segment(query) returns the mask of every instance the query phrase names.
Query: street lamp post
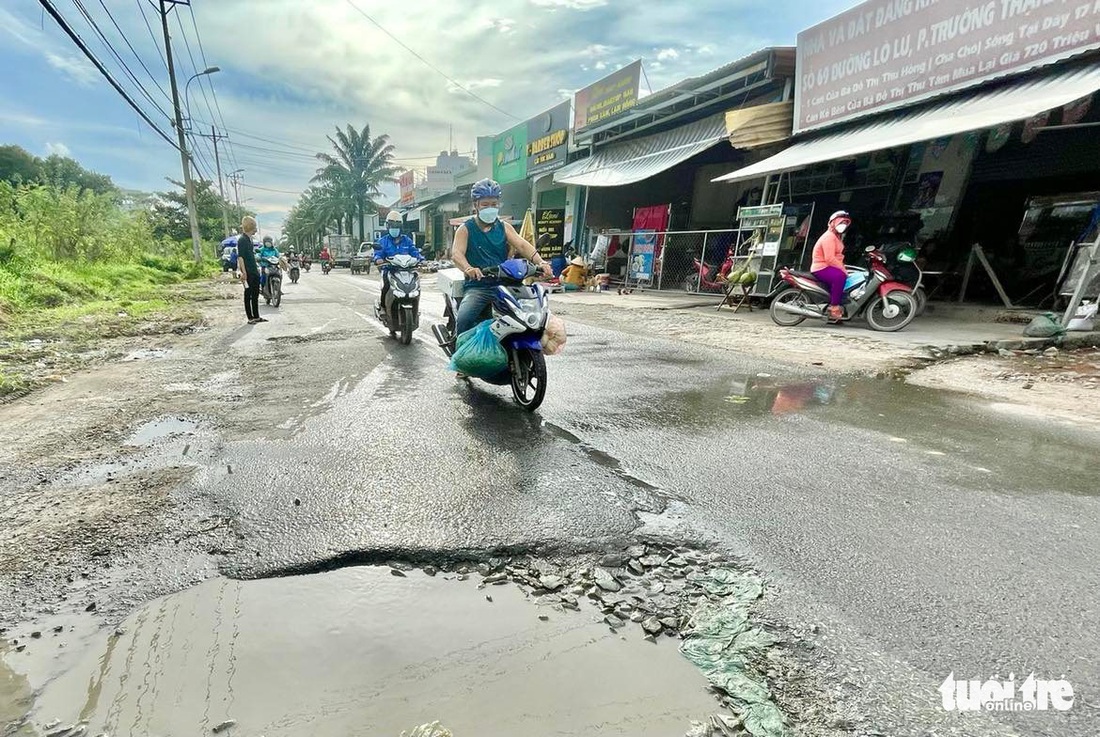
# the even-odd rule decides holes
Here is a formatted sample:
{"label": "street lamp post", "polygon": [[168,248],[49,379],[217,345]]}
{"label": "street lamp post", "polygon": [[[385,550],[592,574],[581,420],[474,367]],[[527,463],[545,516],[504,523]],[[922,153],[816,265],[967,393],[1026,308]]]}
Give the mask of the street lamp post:
{"label": "street lamp post", "polygon": [[187,117],[189,126],[192,120],[189,108],[189,86],[192,81],[199,77],[217,73],[221,71],[220,67],[216,66],[211,66],[200,72],[195,74],[190,77],[185,85],[185,94],[184,98],[187,111]]}

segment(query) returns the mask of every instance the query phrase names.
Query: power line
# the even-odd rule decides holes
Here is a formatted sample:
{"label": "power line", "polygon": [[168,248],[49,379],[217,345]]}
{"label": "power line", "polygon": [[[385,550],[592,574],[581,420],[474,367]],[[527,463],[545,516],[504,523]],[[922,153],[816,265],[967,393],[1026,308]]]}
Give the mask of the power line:
{"label": "power line", "polygon": [[[190,13],[191,19],[204,68],[209,67],[196,18],[193,5],[189,3],[187,6]],[[220,103],[212,80],[208,80],[215,106],[222,129],[228,131],[224,116],[220,107]],[[227,152],[230,160],[235,168],[237,168],[235,153],[233,149],[232,141],[227,137]]]}
{"label": "power line", "polygon": [[[155,109],[167,118],[171,116],[159,106],[160,105],[133,72],[100,28],[81,0],[72,0],[74,5],[97,35],[104,46],[115,58],[123,71],[133,82]],[[165,99],[170,102],[170,100],[161,88],[161,93],[165,95]]]}
{"label": "power line", "polygon": [[302,191],[293,191],[269,188],[264,187],[252,184],[243,185],[241,186],[262,191],[276,193],[283,193],[287,194],[300,195]]}
{"label": "power line", "polygon": [[145,11],[145,3],[141,0],[136,0],[138,6],[148,31],[153,42],[154,47],[157,51],[158,57],[164,66],[166,73],[168,70],[167,61],[161,52],[160,47],[160,43],[153,31]]}
{"label": "power line", "polygon": [[[166,101],[171,102],[170,97],[157,80],[155,76],[146,65],[112,15],[104,0],[98,0],[105,13],[141,66],[149,76]],[[159,46],[158,48],[158,57],[159,55]]]}
{"label": "power line", "polygon": [[178,144],[160,129],[145,112],[118,83],[110,73],[88,48],[82,39],[72,29],[49,0],[39,0],[40,4],[52,17],[110,84],[152,129],[175,149],[179,151]]}
{"label": "power line", "polygon": [[396,36],[386,29],[372,17],[360,8],[351,0],[345,0],[349,5],[399,45],[418,59],[427,66],[459,89],[480,102],[514,120],[520,119],[481,97],[445,73],[403,42]]}

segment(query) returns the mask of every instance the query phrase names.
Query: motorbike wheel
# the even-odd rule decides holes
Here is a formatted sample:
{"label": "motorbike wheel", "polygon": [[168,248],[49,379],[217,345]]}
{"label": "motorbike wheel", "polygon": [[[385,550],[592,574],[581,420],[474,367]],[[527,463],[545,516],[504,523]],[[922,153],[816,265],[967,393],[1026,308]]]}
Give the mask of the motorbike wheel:
{"label": "motorbike wheel", "polygon": [[397,318],[398,321],[397,332],[399,342],[403,345],[410,345],[413,335],[412,318],[412,309],[406,307],[399,310]]}
{"label": "motorbike wheel", "polygon": [[918,316],[923,315],[927,307],[928,297],[923,287],[918,287],[911,293],[917,305],[916,315]]}
{"label": "motorbike wheel", "polygon": [[533,413],[544,401],[547,382],[547,372],[543,352],[529,349],[520,349],[515,352],[512,365],[511,385],[515,402],[528,411]]}
{"label": "motorbike wheel", "polygon": [[777,304],[784,303],[801,306],[806,306],[806,301],[802,292],[792,286],[782,291],[773,299],[769,308],[769,313],[773,322],[780,326],[789,327],[797,326],[804,321],[806,317],[777,309]]}
{"label": "motorbike wheel", "polygon": [[280,307],[282,294],[281,289],[281,279],[274,279],[272,283],[272,295],[271,304],[276,308]]}
{"label": "motorbike wheel", "polygon": [[911,293],[900,290],[893,290],[886,295],[876,298],[867,309],[866,318],[869,325],[876,331],[891,332],[900,330],[908,325],[917,315],[918,303]]}

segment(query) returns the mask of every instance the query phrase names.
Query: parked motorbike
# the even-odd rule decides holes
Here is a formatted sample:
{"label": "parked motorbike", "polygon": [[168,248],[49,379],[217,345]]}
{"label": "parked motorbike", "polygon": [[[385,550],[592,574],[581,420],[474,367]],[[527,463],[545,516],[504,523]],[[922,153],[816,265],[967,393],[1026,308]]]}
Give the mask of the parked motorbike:
{"label": "parked motorbike", "polygon": [[413,333],[419,325],[420,280],[416,267],[419,262],[416,257],[406,254],[398,254],[387,259],[383,276],[388,286],[385,297],[385,303],[376,307],[376,316],[390,332],[391,337],[396,337],[403,345],[410,345]]}
{"label": "parked motorbike", "polygon": [[[547,371],[541,343],[549,315],[549,306],[546,290],[541,284],[525,285],[524,280],[540,275],[540,269],[525,259],[511,259],[494,268],[482,270],[485,277],[500,280],[491,309],[491,314],[494,321],[491,330],[508,354],[508,367],[501,375],[485,381],[495,384],[510,384],[515,402],[528,411],[535,411],[544,400],[547,384]],[[434,335],[447,356],[453,355],[456,345],[456,317],[462,297],[460,291],[462,282],[458,281],[456,290],[450,292],[444,291],[446,325],[437,324],[432,327]]]}
{"label": "parked motorbike", "polygon": [[331,272],[332,268],[331,262],[327,261],[322,262],[322,268],[323,274],[327,276]]}
{"label": "parked motorbike", "polygon": [[264,275],[263,285],[261,291],[267,304],[277,308],[280,306],[282,293],[281,288],[282,276],[278,258],[272,257],[268,257],[263,260],[262,266]]}
{"label": "parked motorbike", "polygon": [[726,283],[719,278],[732,270],[733,258],[731,252],[719,268],[701,261],[697,258],[693,259],[695,272],[687,277],[684,283],[684,290],[692,293],[706,290],[721,291],[725,289]]}
{"label": "parked motorbike", "polygon": [[296,284],[299,280],[301,271],[300,270],[299,262],[295,260],[291,262],[289,272],[290,279],[292,284]]}
{"label": "parked motorbike", "polygon": [[[869,246],[866,251],[871,267],[867,275],[853,270],[845,287],[842,323],[864,316],[871,328],[878,331],[893,332],[905,327],[917,316],[918,306],[909,286],[898,281],[887,267],[884,254],[876,246]],[[787,285],[771,302],[770,315],[774,322],[781,326],[795,326],[809,318],[827,319],[830,294],[827,287],[808,272],[798,272],[784,267],[779,270],[779,279]]]}

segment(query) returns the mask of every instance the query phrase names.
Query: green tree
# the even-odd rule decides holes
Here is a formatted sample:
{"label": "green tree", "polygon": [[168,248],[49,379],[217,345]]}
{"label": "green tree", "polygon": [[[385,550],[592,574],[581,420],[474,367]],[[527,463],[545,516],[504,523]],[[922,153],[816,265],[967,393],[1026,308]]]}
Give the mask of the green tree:
{"label": "green tree", "polygon": [[[177,188],[157,193],[151,216],[154,234],[158,237],[178,241],[190,241],[191,235],[184,184],[174,179],[167,179]],[[202,179],[193,180],[197,217],[201,240],[220,243],[224,236],[222,210],[224,205],[231,224],[239,223],[244,214],[242,210],[222,199],[210,181]]]}
{"label": "green tree", "polygon": [[86,169],[73,159],[56,154],[53,154],[40,162],[40,168],[38,179],[42,184],[49,184],[64,188],[74,186],[81,190],[89,190],[100,194],[115,193],[117,189],[110,177]]}
{"label": "green tree", "polygon": [[16,145],[0,146],[0,180],[17,184],[38,181],[41,168],[41,160],[31,154],[21,147]]}
{"label": "green tree", "polygon": [[318,153],[317,158],[323,164],[311,181],[326,189],[335,197],[343,197],[351,205],[343,211],[349,216],[349,232],[352,214],[357,217],[360,232],[365,238],[365,218],[368,207],[375,209],[379,206],[371,199],[382,194],[380,185],[393,181],[398,170],[392,163],[394,147],[390,142],[389,136],[384,134],[371,139],[369,123],[360,131],[348,123],[346,131],[336,128],[336,137],[327,137],[334,149],[334,154]]}

